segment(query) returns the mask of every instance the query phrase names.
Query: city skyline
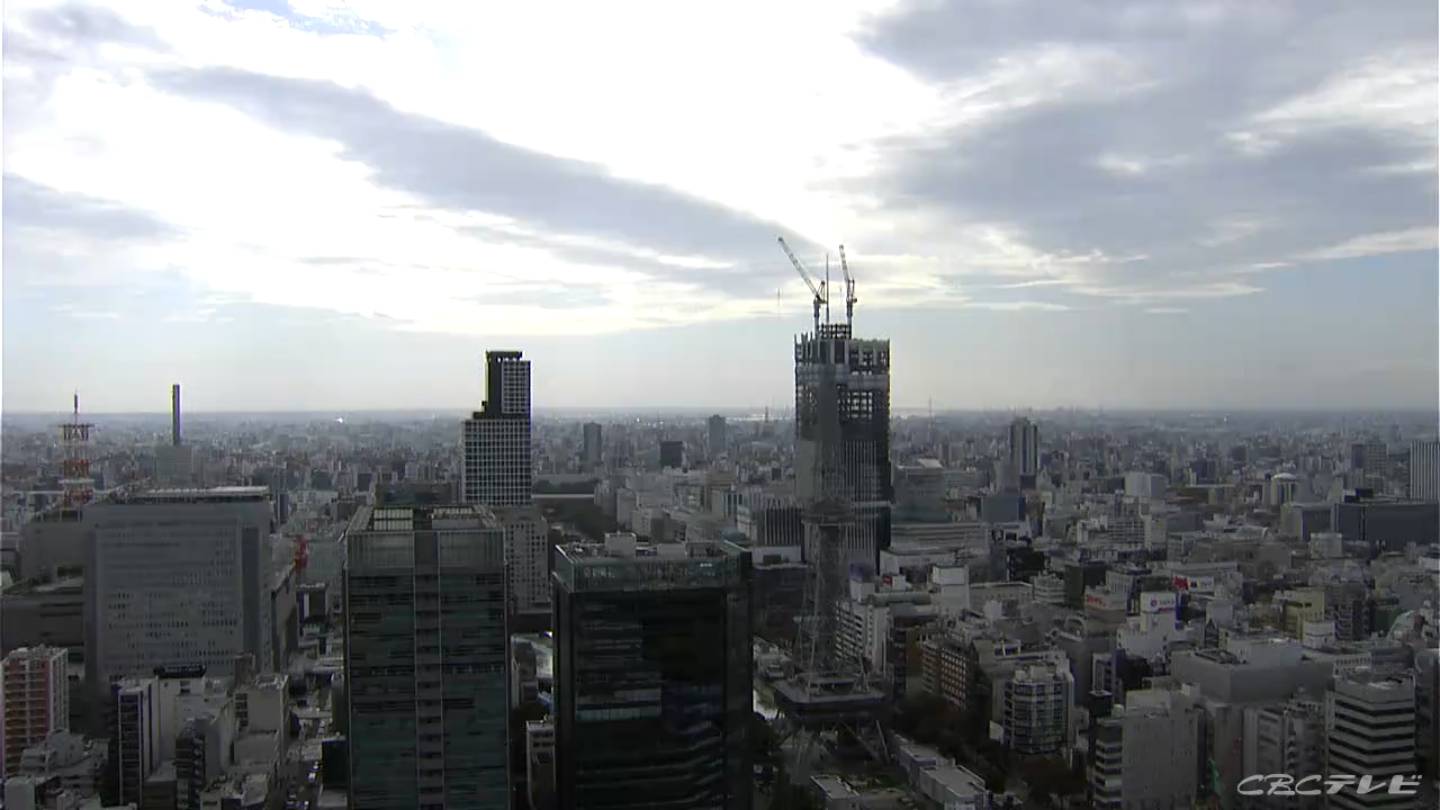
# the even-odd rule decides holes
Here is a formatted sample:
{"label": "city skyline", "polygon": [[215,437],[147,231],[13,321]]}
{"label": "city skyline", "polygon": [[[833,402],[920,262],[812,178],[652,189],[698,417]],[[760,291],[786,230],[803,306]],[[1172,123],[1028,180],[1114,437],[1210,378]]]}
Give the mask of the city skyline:
{"label": "city skyline", "polygon": [[1440,6],[1312,0],[879,0],[493,4],[430,0],[12,0],[3,7],[4,127],[0,261],[0,792],[9,810],[256,808],[378,810],[941,808],[952,810],[1440,806],[1440,38]]}
{"label": "city skyline", "polygon": [[[955,9],[911,4],[647,11],[643,27],[601,10],[572,10],[574,37],[529,10],[330,5],[271,2],[185,7],[6,4],[5,410],[52,411],[78,386],[94,412],[162,410],[151,391],[181,380],[193,411],[461,407],[483,398],[471,375],[435,374],[437,368],[477,368],[483,347],[514,346],[537,364],[536,406],[781,405],[790,370],[776,344],[806,330],[809,298],[773,240],[782,233],[815,271],[844,242],[859,286],[858,329],[889,336],[904,361],[893,370],[897,407],[953,407],[1435,408],[1437,367],[1434,5],[1120,5],[1032,15],[1020,3]],[[375,386],[360,369],[384,366],[391,385]]]}

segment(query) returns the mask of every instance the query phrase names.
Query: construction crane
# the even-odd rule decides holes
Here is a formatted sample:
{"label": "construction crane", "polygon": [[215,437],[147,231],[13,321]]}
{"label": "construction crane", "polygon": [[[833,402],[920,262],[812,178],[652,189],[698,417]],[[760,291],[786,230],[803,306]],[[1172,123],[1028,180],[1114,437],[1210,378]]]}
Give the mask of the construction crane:
{"label": "construction crane", "polygon": [[811,291],[813,295],[813,317],[816,331],[818,335],[820,322],[820,311],[822,304],[828,308],[827,284],[823,281],[818,284],[814,281],[790,248],[782,236],[777,238],[779,243],[794,267]]}
{"label": "construction crane", "polygon": [[843,243],[839,248],[839,252],[846,293],[845,301],[846,305],[846,326],[853,326],[853,309],[857,299],[855,293],[855,282],[848,269]]}

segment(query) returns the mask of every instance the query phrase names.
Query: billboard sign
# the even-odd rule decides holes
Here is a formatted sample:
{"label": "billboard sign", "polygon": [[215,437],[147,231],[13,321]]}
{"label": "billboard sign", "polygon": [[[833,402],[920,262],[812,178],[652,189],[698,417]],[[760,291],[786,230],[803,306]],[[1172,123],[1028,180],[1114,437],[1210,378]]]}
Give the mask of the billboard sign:
{"label": "billboard sign", "polygon": [[1153,613],[1174,612],[1177,601],[1176,593],[1169,591],[1145,591],[1140,594],[1140,611],[1146,613]]}

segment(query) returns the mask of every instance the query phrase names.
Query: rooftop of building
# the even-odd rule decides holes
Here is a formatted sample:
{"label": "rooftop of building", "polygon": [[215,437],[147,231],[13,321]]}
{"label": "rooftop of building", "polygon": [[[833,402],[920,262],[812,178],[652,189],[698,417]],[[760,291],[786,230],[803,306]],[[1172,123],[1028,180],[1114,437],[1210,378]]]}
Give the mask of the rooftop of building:
{"label": "rooftop of building", "polygon": [[361,507],[351,519],[348,529],[350,533],[365,532],[394,532],[407,533],[418,530],[471,529],[499,529],[499,523],[491,510],[483,506],[475,504],[449,504],[439,505],[390,504]]}
{"label": "rooftop of building", "polygon": [[858,776],[847,777],[834,774],[823,774],[811,777],[811,786],[824,797],[824,806],[864,807],[868,810],[898,810],[917,806],[909,792],[899,787],[881,781]]}
{"label": "rooftop of building", "polygon": [[56,505],[39,512],[29,519],[28,523],[75,522],[83,520],[83,508],[63,505]]}
{"label": "rooftop of building", "polygon": [[1365,666],[1338,673],[1335,677],[1337,691],[1344,685],[1359,686],[1370,690],[1397,691],[1413,689],[1414,685],[1413,679],[1407,671],[1398,667],[1377,667]]}
{"label": "rooftop of building", "polygon": [[611,533],[604,543],[576,542],[555,546],[554,576],[570,591],[657,590],[681,588],[722,587],[738,583],[750,557],[748,550],[728,541],[690,541],[682,543],[640,543],[631,533]]}
{"label": "rooftop of building", "polygon": [[269,488],[262,486],[223,486],[209,488],[191,487],[146,489],[130,491],[117,491],[110,496],[108,503],[127,504],[186,503],[231,502],[262,501],[269,497]]}
{"label": "rooftop of building", "polygon": [[48,659],[58,657],[64,658],[68,653],[67,648],[42,645],[32,646],[15,648],[4,656],[4,662],[18,661],[24,659]]}
{"label": "rooftop of building", "polygon": [[79,593],[83,591],[84,583],[84,576],[69,576],[51,580],[24,580],[16,583],[4,591],[6,596],[55,594],[69,592]]}

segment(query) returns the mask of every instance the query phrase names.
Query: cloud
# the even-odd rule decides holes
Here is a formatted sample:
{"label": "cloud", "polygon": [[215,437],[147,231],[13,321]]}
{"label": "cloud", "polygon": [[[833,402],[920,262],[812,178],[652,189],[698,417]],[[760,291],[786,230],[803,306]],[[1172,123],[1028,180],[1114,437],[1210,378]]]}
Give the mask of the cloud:
{"label": "cloud", "polygon": [[112,310],[101,310],[80,308],[69,304],[61,304],[50,308],[52,312],[71,318],[82,320],[116,320],[120,318],[120,314]]}
{"label": "cloud", "polygon": [[[970,223],[988,223],[1035,255],[1141,257],[1134,261],[1076,263],[1063,272],[1037,266],[1014,268],[1037,284],[1063,287],[1066,294],[1143,301],[1244,296],[1261,290],[1233,279],[1237,273],[1274,266],[1313,249],[1318,233],[1344,241],[1405,229],[1437,209],[1434,172],[1422,172],[1435,153],[1435,42],[1417,32],[1435,30],[1435,9],[1419,3],[1387,6],[1385,13],[1339,3],[1050,3],[1013,0],[993,3],[903,3],[875,18],[861,36],[869,49],[937,83],[967,85],[1013,64],[1045,76],[1039,53],[1096,67],[1075,72],[1062,92],[1020,93],[1026,103],[996,104],[990,115],[887,144],[878,173],[860,182],[892,219],[917,226],[895,230],[894,239],[922,243],[945,221],[952,233]],[[1237,131],[1265,140],[1265,149],[1235,149]]]}
{"label": "cloud", "polygon": [[1076,283],[1070,279],[1056,278],[1042,278],[1013,283],[992,285],[992,289],[1024,289],[1047,286],[1062,286]]}
{"label": "cloud", "polygon": [[1394,253],[1433,251],[1437,249],[1437,229],[1431,225],[1413,228],[1361,235],[1330,246],[1301,254],[1296,257],[1296,261],[1328,261],[1357,258]]}
{"label": "cloud", "polygon": [[8,172],[3,177],[4,277],[7,294],[22,287],[80,288],[87,286],[108,286],[122,279],[136,289],[142,289],[146,282],[143,273],[137,273],[136,261],[147,244],[182,237],[181,230],[145,211],[121,203],[81,194],[68,194]]}
{"label": "cloud", "polygon": [[1253,116],[1248,127],[1231,133],[1227,136],[1243,151],[1259,154],[1279,147],[1284,142],[1335,129],[1377,130],[1389,133],[1423,150],[1433,143],[1437,124],[1435,89],[1440,77],[1433,47],[1410,46],[1391,53],[1366,56],[1324,79],[1319,86],[1291,97]]}
{"label": "cloud", "polygon": [[827,245],[846,243],[864,314],[945,320],[946,310],[1067,311],[1075,316],[1024,319],[1039,341],[1066,342],[1090,318],[1165,338],[1162,315],[1199,305],[1238,335],[1248,327],[1226,316],[1255,308],[1238,300],[1300,295],[1307,305],[1276,308],[1276,326],[1307,335],[1301,313],[1328,310],[1355,267],[1320,268],[1306,276],[1268,271],[1363,255],[1403,271],[1435,247],[1435,164],[1436,8],[1423,3],[1141,1],[939,0],[688,6],[642,2],[643,27],[603,6],[570,9],[561,28],[547,7],[385,0],[47,6],[14,0],[5,17],[5,284],[40,318],[59,295],[71,295],[77,312],[115,312],[137,324],[135,308],[81,297],[98,284],[177,284],[217,308],[176,308],[199,329],[248,312],[333,313],[335,327],[470,337],[588,336],[761,318],[806,321],[809,297],[773,240],[782,233],[820,275]]}
{"label": "cloud", "polygon": [[1161,301],[1219,299],[1252,295],[1264,292],[1264,288],[1236,281],[1222,280],[1169,286],[1149,285],[1091,285],[1076,287],[1075,291],[1081,294],[1110,299],[1129,304],[1142,304]]}
{"label": "cloud", "polygon": [[175,235],[175,229],[152,215],[115,202],[76,194],[66,194],[15,174],[7,173],[3,176],[3,215],[6,228],[34,229],[55,235],[61,231],[68,238],[79,234],[94,240],[117,241],[158,238]]}
{"label": "cloud", "polygon": [[1073,307],[1052,302],[1023,300],[1021,301],[976,301],[968,302],[965,306],[999,311],[1069,311]]}
{"label": "cloud", "polygon": [[71,46],[92,47],[107,44],[122,44],[164,49],[165,45],[152,29],[131,24],[112,10],[75,3],[68,3],[58,7],[37,9],[25,15],[25,20],[31,30]]}
{"label": "cloud", "polygon": [[623,180],[584,162],[557,158],[509,145],[476,131],[401,112],[366,93],[330,83],[289,79],[228,69],[156,72],[151,80],[165,91],[233,106],[279,129],[333,140],[342,146],[342,158],[365,164],[380,185],[411,194],[438,208],[503,216],[549,231],[606,238],[685,255],[756,253],[784,231],[777,225],[662,187]]}
{"label": "cloud", "polygon": [[1148,314],[1164,315],[1167,314],[1184,314],[1189,312],[1188,308],[1176,307],[1150,307],[1143,310]]}

